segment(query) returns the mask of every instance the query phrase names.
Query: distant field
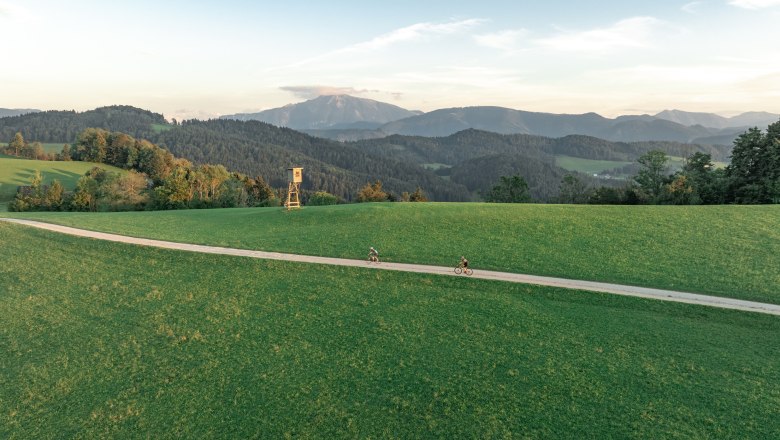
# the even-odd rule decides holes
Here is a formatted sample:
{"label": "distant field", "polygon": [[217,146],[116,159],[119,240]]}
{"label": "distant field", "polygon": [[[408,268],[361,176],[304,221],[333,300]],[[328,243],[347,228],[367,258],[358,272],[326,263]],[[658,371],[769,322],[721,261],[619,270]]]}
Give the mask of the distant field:
{"label": "distant field", "polygon": [[556,165],[569,171],[574,171],[589,174],[598,174],[605,171],[630,164],[633,162],[599,160],[593,160],[560,155],[555,158]]}
{"label": "distant field", "polygon": [[0,215],[37,219],[84,228],[149,238],[243,248],[349,258],[364,258],[369,246],[376,246],[386,261],[455,265],[460,255],[466,255],[476,270],[487,269],[610,282],[687,291],[775,303],[780,301],[780,206],[617,206],[454,203],[386,203],[311,207],[288,213],[279,208],[269,208],[110,213],[4,213]]}
{"label": "distant field", "polygon": [[[587,174],[597,174],[630,164],[635,162],[596,160],[585,159],[561,155],[556,157],[556,165],[569,171],[581,172]],[[685,162],[685,158],[676,156],[669,156],[669,172],[670,174],[680,170],[683,166]],[[715,168],[725,168],[729,163],[714,161]],[[626,178],[632,176],[616,176]]]}
{"label": "distant field", "polygon": [[59,153],[63,150],[62,149],[65,144],[70,144],[70,142],[63,142],[59,143],[42,143],[43,148],[45,152],[50,153]]}
{"label": "distant field", "polygon": [[450,168],[453,166],[441,163],[425,163],[427,164],[422,164],[421,166],[427,169],[435,171],[442,168]]}
{"label": "distant field", "polygon": [[169,124],[153,124],[151,125],[153,132],[158,133],[169,130],[173,128],[173,126]]}
{"label": "distant field", "polygon": [[78,238],[0,223],[0,393],[0,438],[256,438],[386,438],[778,438],[780,398],[780,320],[772,316],[639,299],[469,279],[266,261],[152,249]]}
{"label": "distant field", "polygon": [[0,160],[0,202],[6,202],[12,200],[19,185],[29,185],[36,169],[43,174],[45,184],[49,184],[55,179],[60,181],[66,189],[74,189],[78,179],[93,167],[97,166],[117,172],[124,172],[123,170],[108,165],[83,162],[40,161],[14,158],[4,155]]}

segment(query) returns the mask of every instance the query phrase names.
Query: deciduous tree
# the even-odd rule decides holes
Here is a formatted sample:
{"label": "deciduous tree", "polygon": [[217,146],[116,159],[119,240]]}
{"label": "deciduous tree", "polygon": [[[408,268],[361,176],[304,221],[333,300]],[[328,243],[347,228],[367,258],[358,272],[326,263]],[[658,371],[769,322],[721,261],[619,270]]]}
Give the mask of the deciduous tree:
{"label": "deciduous tree", "polygon": [[377,202],[388,201],[388,195],[382,188],[382,182],[378,180],[373,184],[368,183],[362,188],[361,188],[357,195],[357,199],[359,203],[368,202]]}
{"label": "deciduous tree", "polygon": [[523,177],[518,175],[510,176],[501,176],[498,184],[492,188],[485,198],[487,202],[498,203],[527,203],[531,201],[527,183]]}
{"label": "deciduous tree", "polygon": [[642,166],[638,174],[634,177],[634,181],[638,184],[641,192],[646,200],[651,203],[656,203],[661,197],[664,185],[667,181],[668,165],[669,159],[665,152],[657,150],[653,150],[643,155],[638,159],[638,163]]}

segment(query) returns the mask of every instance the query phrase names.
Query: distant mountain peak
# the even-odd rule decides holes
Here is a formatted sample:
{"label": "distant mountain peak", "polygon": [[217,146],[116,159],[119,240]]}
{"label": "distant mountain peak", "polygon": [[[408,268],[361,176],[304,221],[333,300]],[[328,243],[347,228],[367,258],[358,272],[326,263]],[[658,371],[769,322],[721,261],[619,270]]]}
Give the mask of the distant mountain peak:
{"label": "distant mountain peak", "polygon": [[376,126],[419,114],[388,103],[342,94],[338,95],[322,95],[310,100],[256,113],[248,113],[222,116],[221,119],[258,120],[279,126],[284,126],[295,129],[323,129],[360,124],[372,124]]}

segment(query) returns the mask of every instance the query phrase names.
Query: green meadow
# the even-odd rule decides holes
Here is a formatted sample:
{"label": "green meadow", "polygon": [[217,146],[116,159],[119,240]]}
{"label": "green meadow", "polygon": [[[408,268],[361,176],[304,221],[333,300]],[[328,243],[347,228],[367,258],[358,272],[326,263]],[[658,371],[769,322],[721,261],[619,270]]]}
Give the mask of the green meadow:
{"label": "green meadow", "polygon": [[92,213],[5,213],[1,215],[36,219],[83,228],[148,238],[232,247],[360,259],[365,257],[369,246],[377,246],[384,261],[455,265],[461,255],[467,256],[475,270],[485,269],[611,282],[701,293],[780,304],[780,206],[610,206],[453,203],[373,203],[304,208],[289,213],[280,208],[261,208],[154,212]]}
{"label": "green meadow", "polygon": [[0,156],[0,202],[7,202],[13,199],[18,186],[29,185],[36,170],[40,171],[44,178],[44,184],[49,184],[54,180],[59,180],[66,189],[73,190],[79,178],[92,168],[96,166],[116,172],[125,172],[121,169],[108,165],[74,161],[70,162],[52,161],[43,161],[23,159],[7,156]]}
{"label": "green meadow", "polygon": [[777,438],[780,433],[780,337],[780,320],[772,316],[584,292],[449,277],[279,262],[161,250],[79,238],[0,223],[0,386],[0,438],[152,438],[409,437],[464,438]]}
{"label": "green meadow", "polygon": [[45,152],[50,153],[59,153],[63,150],[62,149],[65,144],[71,144],[68,142],[63,142],[59,143],[42,143],[42,146]]}
{"label": "green meadow", "polygon": [[559,167],[566,169],[568,171],[574,171],[589,174],[596,174],[633,163],[628,161],[620,161],[598,160],[580,158],[561,155],[555,156],[555,164]]}

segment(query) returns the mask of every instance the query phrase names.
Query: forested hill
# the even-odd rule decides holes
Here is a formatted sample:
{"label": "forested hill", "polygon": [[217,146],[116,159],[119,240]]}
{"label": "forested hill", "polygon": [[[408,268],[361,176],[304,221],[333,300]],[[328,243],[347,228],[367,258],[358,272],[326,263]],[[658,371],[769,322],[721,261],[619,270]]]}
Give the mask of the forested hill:
{"label": "forested hill", "polygon": [[84,112],[66,111],[48,111],[26,114],[18,116],[0,118],[0,139],[4,140],[11,139],[17,132],[21,132],[25,139],[41,142],[61,143],[68,142],[73,142],[77,134],[88,128],[98,128],[126,133],[138,138],[152,139],[160,128],[165,128],[167,123],[163,115],[129,106],[107,106]]}
{"label": "forested hill", "polygon": [[716,161],[727,161],[731,147],[664,142],[612,142],[592,137],[576,135],[556,138],[517,134],[504,135],[472,129],[444,137],[434,138],[396,135],[380,139],[343,143],[310,136],[300,132],[255,121],[217,120],[167,123],[162,115],[127,106],[111,106],[80,113],[69,111],[50,111],[0,119],[0,142],[9,142],[18,131],[29,141],[60,143],[73,142],[78,132],[91,127],[126,133],[149,140],[167,149],[176,156],[186,158],[198,164],[222,164],[233,170],[252,176],[261,176],[276,188],[286,186],[286,169],[291,166],[305,167],[304,189],[326,191],[351,201],[361,186],[380,179],[386,189],[397,194],[421,187],[433,201],[472,201],[478,193],[502,175],[521,174],[527,181],[534,196],[541,200],[551,200],[560,178],[567,172],[555,165],[557,156],[596,160],[631,162],[650,150],[660,150],[672,156],[687,157],[696,152],[710,153]]}
{"label": "forested hill", "polygon": [[206,121],[185,121],[185,122],[156,136],[155,141],[170,150],[174,155],[187,158],[196,162],[221,163],[229,168],[252,175],[261,174],[273,187],[286,185],[286,169],[293,165],[305,167],[304,189],[325,190],[348,200],[352,199],[359,188],[370,181],[381,180],[385,188],[397,194],[406,191],[414,191],[417,186],[421,187],[436,201],[462,201],[472,198],[463,186],[450,182],[413,163],[371,154],[356,147],[309,136],[291,129],[281,128],[257,121],[214,120]]}
{"label": "forested hill", "polygon": [[633,161],[646,152],[653,150],[661,150],[672,156],[687,157],[696,152],[710,153],[715,161],[727,161],[730,154],[731,147],[716,145],[702,145],[663,141],[657,142],[613,142],[593,137],[580,135],[571,135],[560,138],[551,138],[539,136],[519,134],[500,134],[473,129],[468,129],[449,136],[432,138],[426,137],[394,135],[379,139],[365,140],[347,143],[372,153],[420,163],[440,163],[452,165],[483,156],[501,154],[522,154],[530,157],[543,158],[560,155],[596,160]]}
{"label": "forested hill", "polygon": [[242,122],[229,120],[189,121],[169,125],[162,115],[128,106],[110,106],[84,112],[66,111],[50,111],[0,119],[0,141],[9,142],[18,131],[29,141],[60,143],[73,142],[77,134],[87,128],[101,128],[111,131],[128,133],[135,137],[149,140],[168,149],[174,154],[197,163],[223,164],[229,168],[253,176],[260,175],[276,187],[286,186],[286,169],[292,165],[305,167],[304,189],[324,190],[348,200],[352,199],[361,186],[379,179],[387,190],[399,194],[405,191],[413,192],[420,185],[433,200],[446,201],[463,201],[472,199],[472,195],[462,186],[448,181],[415,164],[377,156],[352,146],[346,146],[337,142],[313,137],[288,129],[277,127],[257,121]]}

